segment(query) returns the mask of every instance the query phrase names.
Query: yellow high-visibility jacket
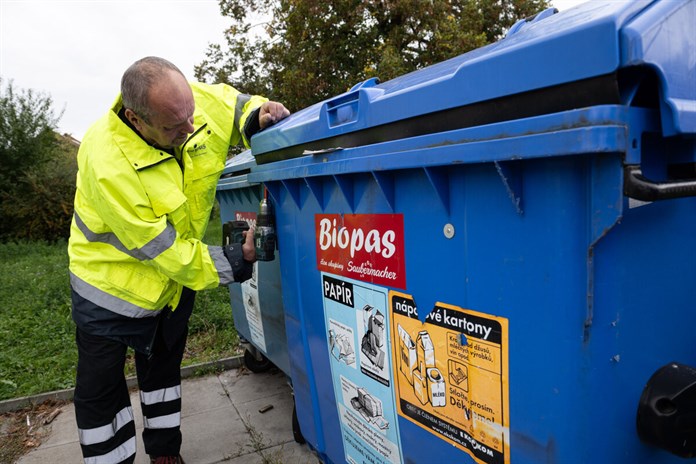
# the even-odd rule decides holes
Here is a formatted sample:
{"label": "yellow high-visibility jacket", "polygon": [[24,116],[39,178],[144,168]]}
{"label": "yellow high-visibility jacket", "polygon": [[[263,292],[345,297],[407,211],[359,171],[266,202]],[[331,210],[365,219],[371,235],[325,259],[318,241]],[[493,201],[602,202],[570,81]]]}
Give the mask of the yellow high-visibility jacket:
{"label": "yellow high-visibility jacket", "polygon": [[127,317],[152,317],[165,307],[176,308],[183,286],[198,290],[224,285],[234,281],[232,267],[219,246],[208,246],[201,242],[213,207],[217,182],[224,167],[229,146],[240,142],[249,147],[243,130],[250,115],[268,99],[242,94],[230,86],[191,83],[196,105],[194,116],[195,131],[182,146],[175,149],[175,156],[149,145],[117,115],[123,106],[120,96],[107,114],[96,122],[87,132],[79,148],[77,186],[68,250],[70,261],[70,280],[73,290],[92,303]]}

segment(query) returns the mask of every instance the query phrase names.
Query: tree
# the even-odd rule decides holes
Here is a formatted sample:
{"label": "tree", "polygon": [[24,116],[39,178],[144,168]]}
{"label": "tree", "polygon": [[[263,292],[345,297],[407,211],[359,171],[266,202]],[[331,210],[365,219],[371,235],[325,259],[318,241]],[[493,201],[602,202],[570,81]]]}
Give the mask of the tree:
{"label": "tree", "polygon": [[57,143],[54,132],[62,113],[56,117],[52,108],[53,103],[51,97],[29,90],[16,90],[11,80],[4,87],[2,78],[0,78],[0,158],[3,168],[0,172],[0,192],[5,192],[13,189],[19,178],[31,167],[43,163],[48,159],[55,148]]}
{"label": "tree", "polygon": [[55,116],[51,97],[28,90],[16,91],[11,80],[4,88],[0,78],[0,157],[2,164],[0,175],[0,239],[37,239],[51,241],[68,236],[75,185],[77,143],[71,137],[58,135],[55,130],[61,115]]}
{"label": "tree", "polygon": [[508,28],[518,19],[534,15],[548,6],[548,0],[335,0],[331,2],[312,0],[220,0],[221,13],[232,20],[232,24],[226,32],[227,46],[211,45],[204,61],[194,69],[196,78],[209,82],[227,82],[248,93],[259,93],[283,102],[294,111],[343,92],[359,82],[375,76],[384,81],[450,58],[500,39]]}

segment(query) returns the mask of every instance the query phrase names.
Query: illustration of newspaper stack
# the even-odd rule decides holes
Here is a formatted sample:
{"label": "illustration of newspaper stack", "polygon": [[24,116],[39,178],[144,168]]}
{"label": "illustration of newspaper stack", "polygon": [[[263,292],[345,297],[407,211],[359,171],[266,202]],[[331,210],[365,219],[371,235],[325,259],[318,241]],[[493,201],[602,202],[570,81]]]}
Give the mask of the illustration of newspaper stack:
{"label": "illustration of newspaper stack", "polygon": [[423,405],[429,402],[435,407],[442,407],[446,405],[446,386],[444,378],[435,364],[435,355],[433,343],[428,332],[424,331],[419,332],[414,344],[411,335],[398,324],[399,342],[399,369],[413,387],[414,393]]}
{"label": "illustration of newspaper stack", "polygon": [[382,430],[389,428],[389,423],[383,416],[383,411],[382,402],[368,393],[364,388],[357,388],[358,396],[351,399],[351,404],[354,409],[360,413],[365,420],[375,425]]}

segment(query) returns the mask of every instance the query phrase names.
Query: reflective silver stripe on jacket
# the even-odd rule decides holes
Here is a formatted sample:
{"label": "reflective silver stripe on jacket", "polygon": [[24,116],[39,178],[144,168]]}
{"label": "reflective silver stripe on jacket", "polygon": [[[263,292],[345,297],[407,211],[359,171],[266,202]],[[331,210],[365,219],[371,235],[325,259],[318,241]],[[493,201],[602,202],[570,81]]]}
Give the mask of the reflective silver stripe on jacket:
{"label": "reflective silver stripe on jacket", "polygon": [[149,418],[144,416],[143,419],[144,427],[148,429],[159,429],[179,427],[181,420],[181,412],[177,412],[168,415]]}
{"label": "reflective silver stripe on jacket", "polygon": [[91,242],[96,242],[108,244],[113,246],[120,251],[132,257],[141,261],[154,259],[160,254],[170,248],[173,244],[176,238],[176,231],[172,225],[168,222],[165,229],[156,237],[142,247],[141,248],[129,249],[121,242],[115,234],[110,232],[102,233],[96,233],[90,230],[86,224],[82,221],[77,212],[74,215],[76,224],[87,240]]}
{"label": "reflective silver stripe on jacket", "polygon": [[233,271],[228,259],[224,254],[222,246],[210,246],[208,246],[208,250],[218,274],[221,286],[227,285],[235,281]]}
{"label": "reflective silver stripe on jacket", "polygon": [[237,95],[235,107],[234,123],[234,127],[236,128],[239,133],[241,130],[239,123],[244,110],[244,106],[251,100],[251,95],[241,93]]}
{"label": "reflective silver stripe on jacket", "polygon": [[124,316],[134,318],[154,317],[162,311],[160,310],[153,310],[142,308],[122,299],[108,293],[86,282],[71,272],[70,273],[70,283],[74,291],[87,300],[97,305]]}
{"label": "reflective silver stripe on jacket", "polygon": [[84,458],[84,464],[117,464],[122,462],[136,453],[136,438],[132,437],[127,441],[113,450],[103,455]]}
{"label": "reflective silver stripe on jacket", "polygon": [[133,412],[131,406],[127,406],[117,413],[115,417],[110,424],[90,429],[78,429],[79,439],[81,445],[91,445],[104,442],[114,437],[116,433],[124,426],[133,421]]}
{"label": "reflective silver stripe on jacket", "polygon": [[173,387],[169,387],[153,391],[147,392],[140,391],[140,398],[142,404],[149,405],[176,400],[181,398],[181,384]]}

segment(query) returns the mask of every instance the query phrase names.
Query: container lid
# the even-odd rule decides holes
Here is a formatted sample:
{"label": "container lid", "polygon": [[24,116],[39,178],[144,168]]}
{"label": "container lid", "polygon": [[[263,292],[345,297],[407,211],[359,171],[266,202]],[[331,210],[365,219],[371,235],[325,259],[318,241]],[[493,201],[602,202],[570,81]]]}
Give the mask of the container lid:
{"label": "container lid", "polygon": [[301,156],[319,151],[353,147],[444,131],[606,104],[620,104],[623,98],[616,73],[623,67],[649,65],[659,76],[663,131],[667,135],[696,132],[696,36],[691,29],[696,22],[696,2],[638,0],[633,2],[589,1],[560,13],[552,9],[515,24],[504,39],[454,58],[382,83],[371,79],[356,85],[350,91],[301,110],[251,138],[252,150],[258,164]]}
{"label": "container lid", "polygon": [[227,160],[219,181],[217,185],[217,190],[228,190],[238,188],[247,187],[251,185],[248,181],[247,176],[256,165],[256,161],[250,150],[246,150],[241,153]]}
{"label": "container lid", "polygon": [[224,171],[223,169],[222,177],[228,177],[241,172],[246,173],[257,164],[252,154],[251,150],[246,150],[234,156],[226,161]]}

